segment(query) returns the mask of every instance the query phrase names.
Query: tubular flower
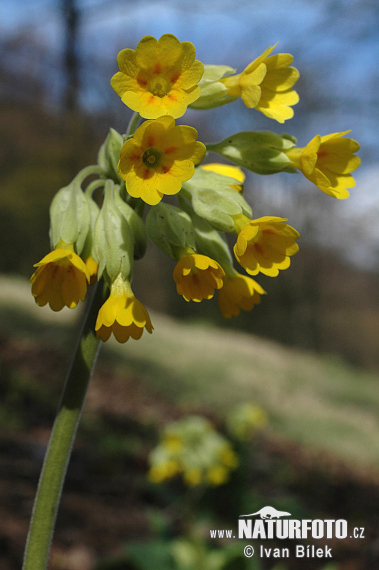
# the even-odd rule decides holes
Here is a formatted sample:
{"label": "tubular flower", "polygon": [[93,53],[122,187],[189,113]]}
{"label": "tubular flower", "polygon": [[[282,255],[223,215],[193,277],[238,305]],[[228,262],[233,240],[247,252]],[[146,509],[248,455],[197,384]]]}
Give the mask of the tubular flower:
{"label": "tubular flower", "polygon": [[138,44],[135,50],[127,48],[119,52],[117,62],[120,70],[111,78],[111,85],[124,103],[134,111],[138,112],[143,118],[154,119],[164,115],[170,115],[175,118],[179,118],[186,112],[187,106],[195,101],[200,96],[200,87],[197,85],[203,75],[204,67],[200,61],[195,60],[196,51],[194,45],[190,42],[180,42],[173,34],[165,34],[158,40],[151,36],[145,36]]}
{"label": "tubular flower", "polygon": [[152,333],[153,327],[148,313],[142,303],[136,299],[131,289],[129,281],[124,280],[120,273],[111,285],[110,296],[100,309],[98,315],[95,327],[97,333],[97,337],[102,339],[104,342],[108,340],[112,332],[118,342],[124,343],[131,337],[136,340],[141,338],[144,327],[150,333]]}
{"label": "tubular flower", "polygon": [[260,303],[260,296],[266,293],[260,285],[250,277],[240,274],[234,270],[233,274],[225,276],[223,286],[218,295],[218,305],[224,317],[229,318],[239,315],[241,309],[248,311],[252,310],[255,305]]}
{"label": "tubular flower", "polygon": [[299,234],[293,227],[282,223],[287,219],[267,216],[253,220],[249,220],[239,233],[237,241],[234,247],[234,252],[237,260],[246,271],[251,275],[255,275],[261,272],[266,275],[273,277],[277,276],[280,269],[287,269],[290,264],[290,256],[294,255],[299,250],[298,245],[294,242],[299,238]]}
{"label": "tubular flower", "polygon": [[292,148],[285,151],[293,166],[301,171],[304,176],[324,192],[329,195],[339,199],[345,199],[350,195],[347,189],[355,186],[355,181],[353,177],[350,173],[357,169],[360,165],[360,158],[353,154],[360,149],[358,142],[352,139],[342,137],[351,131],[345,131],[324,136],[316,135],[308,144],[305,148]]}
{"label": "tubular flower", "polygon": [[58,247],[47,255],[38,263],[34,265],[37,269],[32,276],[30,280],[32,287],[32,293],[38,306],[45,306],[48,302],[52,310],[59,311],[65,306],[73,309],[78,304],[79,300],[83,301],[85,297],[90,278],[88,270],[83,260],[74,252],[73,245],[64,243],[65,247]]}
{"label": "tubular flower", "polygon": [[243,191],[243,184],[246,177],[243,171],[237,166],[228,165],[219,163],[208,163],[201,166],[201,168],[232,178],[234,178],[240,184],[230,185],[231,188],[239,192]]}
{"label": "tubular flower", "polygon": [[183,296],[186,301],[192,300],[196,302],[200,302],[204,299],[212,299],[215,289],[220,289],[223,285],[224,272],[220,265],[212,259],[204,255],[191,253],[180,258],[174,270],[173,275],[178,294]]}
{"label": "tubular flower", "polygon": [[291,106],[296,104],[299,100],[298,94],[292,88],[300,76],[297,69],[290,66],[294,57],[289,54],[280,54],[269,56],[276,46],[271,46],[260,56],[248,65],[242,73],[219,80],[228,88],[228,95],[236,98],[241,97],[245,105],[249,108],[255,108],[268,117],[281,123],[293,117],[293,110]]}
{"label": "tubular flower", "polygon": [[137,198],[142,198],[146,203],[153,205],[158,204],[164,195],[172,195],[179,192],[183,182],[189,180],[195,172],[195,165],[202,161],[207,148],[200,142],[196,141],[197,132],[194,128],[187,126],[175,126],[175,120],[169,116],[163,116],[155,120],[146,121],[137,129],[133,137],[125,142],[121,150],[118,171],[121,178],[126,181],[127,190],[130,195]]}

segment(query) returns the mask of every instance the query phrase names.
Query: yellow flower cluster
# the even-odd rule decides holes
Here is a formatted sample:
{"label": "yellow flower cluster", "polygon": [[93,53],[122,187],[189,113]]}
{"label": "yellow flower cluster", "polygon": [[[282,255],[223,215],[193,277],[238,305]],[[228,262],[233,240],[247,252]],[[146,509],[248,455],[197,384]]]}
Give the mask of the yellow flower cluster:
{"label": "yellow flower cluster", "polygon": [[[182,117],[188,108],[205,109],[227,104],[240,98],[247,107],[281,123],[291,118],[299,96],[294,89],[300,73],[291,65],[293,57],[286,53],[273,54],[275,46],[269,47],[240,73],[227,66],[205,65],[196,60],[195,46],[187,41],[181,42],[171,34],[165,34],[158,40],[150,35],[142,38],[135,50],[128,48],[121,51],[117,59],[119,70],[111,79],[111,85],[123,102],[135,113],[124,137],[112,129],[100,150],[97,165],[74,179],[71,185],[60,190],[54,199],[50,213],[52,251],[39,262],[31,279],[32,293],[38,306],[49,305],[56,312],[66,306],[72,308],[85,299],[87,287],[103,277],[109,286],[109,297],[99,311],[95,328],[98,338],[107,341],[112,334],[118,342],[141,338],[144,330],[151,333],[153,328],[148,312],[131,290],[134,261],[145,255],[147,237],[177,263],[172,271],[177,293],[187,301],[199,302],[213,297],[217,290],[219,308],[226,318],[239,315],[240,310],[251,311],[260,301],[265,290],[251,277],[259,274],[274,277],[290,266],[291,257],[298,252],[299,233],[282,217],[268,216],[255,218],[243,194],[245,173],[240,166],[259,174],[301,171],[306,178],[326,193],[337,198],[346,198],[355,183],[352,173],[361,162],[354,153],[360,148],[356,141],[344,137],[349,131],[322,136],[317,135],[303,148],[295,146],[296,139],[289,135],[277,135],[268,131],[238,133],[219,143],[208,145],[208,151],[215,152],[235,164],[211,163],[201,164],[207,152],[207,146],[197,140],[198,134],[194,127],[175,124],[175,119]],[[223,232],[237,235],[233,250],[235,260],[248,275],[237,272]],[[90,173],[99,176],[82,191],[82,180]],[[104,196],[97,203],[91,194],[98,187],[102,187]],[[178,207],[164,203],[165,196],[177,196]],[[164,468],[173,474],[177,468],[172,456]],[[216,466],[212,476],[221,480],[220,466]],[[145,205],[152,206],[144,218]]]}
{"label": "yellow flower cluster", "polygon": [[162,435],[159,443],[151,452],[149,458],[150,465],[149,478],[153,483],[159,484],[181,474],[186,485],[191,486],[205,485],[210,486],[218,486],[227,482],[231,471],[238,466],[238,458],[227,439],[216,431],[211,423],[203,417],[197,416],[188,416],[167,426]]}

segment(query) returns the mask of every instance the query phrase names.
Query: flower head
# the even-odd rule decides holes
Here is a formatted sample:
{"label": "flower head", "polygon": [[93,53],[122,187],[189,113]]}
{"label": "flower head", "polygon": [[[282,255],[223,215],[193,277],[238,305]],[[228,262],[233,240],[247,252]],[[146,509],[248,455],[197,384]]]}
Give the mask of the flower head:
{"label": "flower head", "polygon": [[158,203],[164,195],[172,195],[179,192],[183,182],[188,180],[194,175],[195,167],[204,157],[207,148],[200,142],[196,141],[197,132],[194,128],[187,126],[176,126],[173,118],[169,116],[163,116],[155,120],[146,121],[137,129],[133,137],[125,142],[122,148],[118,168],[121,178],[126,181],[127,191],[131,196],[141,198],[147,203],[153,205]]}
{"label": "flower head", "polygon": [[260,296],[265,293],[262,287],[250,277],[240,274],[236,271],[234,269],[232,274],[225,277],[223,285],[218,295],[218,302],[220,310],[225,318],[230,318],[239,314],[241,309],[248,311],[252,310],[255,305],[260,303]]}
{"label": "flower head", "polygon": [[175,118],[179,118],[185,113],[187,106],[196,100],[200,94],[200,89],[197,85],[203,75],[204,67],[200,61],[195,60],[196,51],[194,45],[190,42],[180,42],[173,34],[165,34],[158,40],[151,36],[145,36],[138,44],[135,50],[127,48],[118,53],[117,62],[120,70],[111,78],[111,85],[124,103],[134,111],[138,112],[143,118],[154,119],[163,115],[169,115]]}
{"label": "flower head", "polygon": [[358,143],[352,139],[342,137],[351,131],[345,131],[324,136],[316,135],[308,144],[305,148],[293,148],[285,151],[293,166],[301,171],[305,177],[321,189],[325,193],[336,198],[343,199],[347,198],[349,194],[348,188],[355,187],[355,181],[353,177],[350,173],[357,169],[360,165],[360,158],[354,154],[360,148]]}
{"label": "flower head", "polygon": [[289,54],[270,55],[275,46],[267,48],[264,53],[248,65],[242,73],[219,79],[227,88],[228,95],[235,98],[240,97],[248,108],[255,108],[268,117],[282,123],[293,116],[293,109],[290,107],[299,101],[298,93],[292,88],[300,76],[297,69],[290,66],[294,57]]}
{"label": "flower head", "polygon": [[127,341],[130,337],[137,339],[141,338],[144,327],[151,334],[153,329],[149,315],[142,303],[136,299],[131,289],[129,282],[124,279],[119,275],[111,285],[110,296],[100,309],[98,315],[95,327],[98,337],[104,341],[108,340],[112,332],[118,342],[123,343]]}
{"label": "flower head", "polygon": [[250,221],[240,230],[237,241],[234,247],[234,252],[237,260],[250,275],[255,275],[261,272],[266,275],[274,277],[278,275],[279,270],[288,268],[290,264],[290,256],[294,255],[298,250],[298,246],[295,242],[299,238],[299,234],[295,229],[288,225],[282,222],[287,221],[283,218],[267,216]]}
{"label": "flower head", "polygon": [[220,265],[212,259],[204,255],[191,253],[180,258],[174,270],[173,275],[178,294],[183,296],[186,301],[192,300],[196,302],[200,302],[204,299],[212,299],[215,289],[220,289],[223,285],[224,272]]}
{"label": "flower head", "polygon": [[201,166],[201,168],[226,176],[230,178],[233,178],[239,183],[231,185],[229,186],[239,192],[241,192],[243,188],[243,184],[245,180],[245,175],[241,168],[237,166],[229,165],[218,163],[208,163]]}
{"label": "flower head", "polygon": [[230,443],[224,436],[217,432],[211,423],[203,417],[197,416],[187,416],[167,426],[161,436],[159,444],[151,451],[149,458],[150,465],[149,478],[153,483],[162,483],[165,479],[170,479],[181,473],[185,484],[189,486],[196,486],[202,484],[214,486],[224,484],[229,478],[230,472],[238,466],[238,458]]}
{"label": "flower head", "polygon": [[32,287],[32,293],[38,306],[45,306],[48,302],[52,310],[59,311],[65,306],[73,309],[78,304],[79,300],[83,301],[85,297],[88,283],[90,282],[90,275],[84,261],[74,252],[72,244],[63,244],[66,246],[57,248],[44,257],[39,263],[35,264],[36,270],[30,280]]}

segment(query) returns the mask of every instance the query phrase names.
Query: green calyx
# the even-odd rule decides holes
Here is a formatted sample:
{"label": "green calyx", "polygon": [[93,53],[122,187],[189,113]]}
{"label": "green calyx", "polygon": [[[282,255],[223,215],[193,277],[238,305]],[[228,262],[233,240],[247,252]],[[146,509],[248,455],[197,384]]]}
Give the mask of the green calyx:
{"label": "green calyx", "polygon": [[234,232],[234,221],[233,216],[242,214],[248,217],[252,217],[252,210],[241,194],[230,186],[239,182],[233,178],[199,168],[196,168],[194,176],[189,181],[184,183],[182,193],[192,199],[193,208],[197,215],[205,219],[211,226],[220,231]]}
{"label": "green calyx", "polygon": [[159,249],[174,260],[178,260],[181,251],[188,248],[195,250],[195,244],[194,231],[191,219],[187,213],[180,209],[174,206],[161,202],[150,209],[146,218],[146,228],[150,239]]}
{"label": "green calyx", "polygon": [[296,139],[290,135],[286,134],[280,135],[267,131],[258,132],[249,131],[237,133],[231,136],[218,143],[206,145],[208,151],[214,152],[235,163],[251,171],[261,175],[266,175],[284,171],[292,173],[296,171],[291,164],[290,159],[286,156],[286,151],[295,145]]}

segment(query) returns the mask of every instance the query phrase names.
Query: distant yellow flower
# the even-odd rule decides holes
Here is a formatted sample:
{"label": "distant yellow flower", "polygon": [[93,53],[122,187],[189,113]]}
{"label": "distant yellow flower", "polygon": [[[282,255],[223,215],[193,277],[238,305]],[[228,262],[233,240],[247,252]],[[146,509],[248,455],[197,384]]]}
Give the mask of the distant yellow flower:
{"label": "distant yellow flower", "polygon": [[240,192],[241,192],[243,188],[243,184],[245,180],[245,175],[243,171],[237,166],[228,165],[219,163],[208,163],[201,166],[201,168],[232,178],[233,178],[239,182],[239,184],[234,184],[230,185],[230,187]]}
{"label": "distant yellow flower", "polygon": [[145,36],[138,44],[135,50],[127,48],[119,52],[117,62],[120,70],[111,78],[111,85],[124,103],[134,111],[138,112],[143,118],[154,119],[164,115],[169,115],[177,119],[184,114],[188,105],[194,102],[200,95],[200,87],[197,85],[203,75],[204,67],[200,61],[195,60],[196,53],[194,45],[189,41],[181,42],[172,34],[165,34],[158,40],[151,36]]}
{"label": "distant yellow flower", "polygon": [[260,273],[273,277],[278,275],[279,271],[288,268],[290,264],[290,256],[294,255],[299,250],[298,246],[295,242],[299,238],[299,234],[295,229],[288,225],[283,223],[287,219],[267,216],[253,220],[246,219],[248,223],[240,230],[237,241],[234,247],[234,252],[237,260],[251,276]]}
{"label": "distant yellow flower", "polygon": [[194,468],[189,468],[184,470],[183,474],[183,478],[186,485],[191,486],[195,486],[199,485],[202,481],[202,471],[201,469],[197,467],[192,467]]}
{"label": "distant yellow flower", "polygon": [[206,481],[211,485],[217,486],[225,483],[229,480],[230,470],[225,467],[221,465],[215,465],[208,470],[206,474]]}
{"label": "distant yellow flower", "polygon": [[79,300],[83,301],[85,297],[88,283],[90,282],[90,276],[86,266],[82,259],[75,253],[72,244],[63,244],[66,246],[57,248],[44,257],[40,262],[34,265],[37,269],[30,279],[32,287],[32,293],[38,306],[45,306],[48,302],[52,310],[59,311],[65,306],[73,309],[78,304]]}
{"label": "distant yellow flower", "polygon": [[299,148],[295,147],[284,151],[291,160],[293,166],[301,171],[305,177],[317,186],[324,192],[329,195],[339,199],[345,199],[350,195],[347,189],[355,186],[355,181],[353,177],[350,173],[357,169],[360,165],[360,158],[353,154],[360,149],[358,142],[352,139],[342,137],[351,131],[345,131],[324,136],[316,135],[308,144],[305,148]]}
{"label": "distant yellow flower", "polygon": [[255,305],[260,303],[260,295],[265,294],[264,289],[255,281],[250,277],[240,274],[234,270],[232,274],[225,277],[223,286],[219,292],[218,297],[218,301],[219,307],[224,317],[230,318],[239,314],[241,309],[248,311],[252,310]]}
{"label": "distant yellow flower", "polygon": [[180,472],[180,467],[176,460],[171,459],[167,459],[159,464],[153,465],[149,468],[148,477],[151,482],[159,484],[168,479],[172,478]]}
{"label": "distant yellow flower", "polygon": [[125,142],[121,150],[118,172],[121,178],[126,181],[126,187],[129,194],[134,197],[141,198],[148,204],[155,205],[162,199],[163,195],[172,195],[179,192],[183,182],[189,180],[195,172],[195,167],[204,157],[207,148],[200,142],[196,141],[197,131],[189,126],[175,126],[175,120],[169,116],[164,116],[154,120],[144,122],[136,131],[133,137]]}
{"label": "distant yellow flower", "polygon": [[104,341],[108,340],[112,332],[118,342],[123,343],[127,341],[130,337],[137,339],[141,338],[144,327],[150,334],[153,329],[149,315],[142,303],[136,299],[131,289],[129,282],[124,279],[120,274],[111,285],[110,296],[100,309],[98,315],[95,327],[98,337]]}
{"label": "distant yellow flower", "polygon": [[228,95],[236,98],[241,97],[247,108],[255,108],[268,117],[282,123],[293,116],[293,110],[291,106],[296,104],[299,99],[298,94],[292,88],[300,76],[297,69],[290,66],[294,57],[289,54],[279,54],[270,56],[275,46],[267,48],[264,53],[248,65],[242,73],[220,79],[228,90]]}
{"label": "distant yellow flower", "polygon": [[173,277],[176,284],[178,294],[183,296],[186,301],[192,300],[196,302],[200,302],[204,299],[212,299],[215,289],[220,289],[223,285],[224,272],[220,265],[215,261],[207,256],[194,253],[191,253],[180,258],[176,265],[173,273]]}

